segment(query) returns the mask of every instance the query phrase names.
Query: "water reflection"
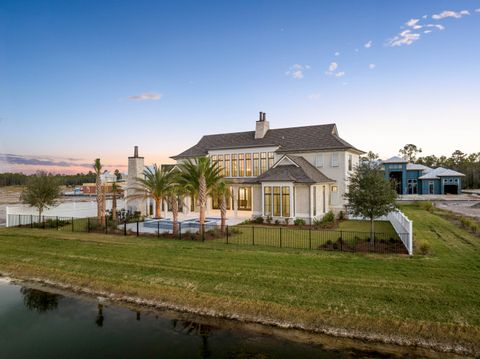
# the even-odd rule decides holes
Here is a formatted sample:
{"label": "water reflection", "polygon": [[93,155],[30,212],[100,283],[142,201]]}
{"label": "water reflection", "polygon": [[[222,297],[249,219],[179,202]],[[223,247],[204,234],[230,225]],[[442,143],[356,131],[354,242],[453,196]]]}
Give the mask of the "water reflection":
{"label": "water reflection", "polygon": [[35,289],[25,287],[21,287],[20,291],[23,296],[23,302],[26,308],[30,310],[39,312],[40,313],[49,311],[57,309],[59,300],[62,296],[58,294],[54,294]]}
{"label": "water reflection", "polygon": [[211,352],[208,343],[208,339],[215,329],[213,326],[208,325],[192,321],[186,321],[174,319],[171,321],[173,330],[181,332],[187,335],[194,335],[202,338],[202,344],[200,350],[200,354],[202,358],[207,358],[211,356]]}
{"label": "water reflection", "polygon": [[104,322],[103,307],[103,305],[99,303],[98,305],[98,309],[97,316],[96,315],[95,323],[98,327],[102,327]]}

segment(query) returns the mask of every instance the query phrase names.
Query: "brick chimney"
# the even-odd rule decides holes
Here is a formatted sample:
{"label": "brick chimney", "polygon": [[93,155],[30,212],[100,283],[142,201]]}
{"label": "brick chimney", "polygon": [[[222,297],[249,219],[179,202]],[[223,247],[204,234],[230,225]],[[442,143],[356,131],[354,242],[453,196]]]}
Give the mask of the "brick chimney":
{"label": "brick chimney", "polygon": [[259,120],[257,121],[256,122],[255,139],[259,139],[264,138],[269,129],[269,123],[266,119],[266,113],[262,112],[259,112]]}

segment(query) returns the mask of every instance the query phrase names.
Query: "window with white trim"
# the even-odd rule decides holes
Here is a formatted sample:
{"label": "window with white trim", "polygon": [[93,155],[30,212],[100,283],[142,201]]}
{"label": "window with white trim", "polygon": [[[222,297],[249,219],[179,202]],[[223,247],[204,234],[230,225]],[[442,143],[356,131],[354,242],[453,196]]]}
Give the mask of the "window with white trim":
{"label": "window with white trim", "polygon": [[323,167],[323,154],[318,154],[317,156],[316,154],[315,161],[315,166],[318,168]]}
{"label": "window with white trim", "polygon": [[331,167],[338,167],[339,165],[339,158],[338,153],[332,153],[331,158]]}

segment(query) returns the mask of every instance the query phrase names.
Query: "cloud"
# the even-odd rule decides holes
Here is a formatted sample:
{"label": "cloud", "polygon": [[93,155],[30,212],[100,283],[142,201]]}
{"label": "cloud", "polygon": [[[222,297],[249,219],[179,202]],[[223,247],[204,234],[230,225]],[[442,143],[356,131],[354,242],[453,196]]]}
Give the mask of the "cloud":
{"label": "cloud", "polygon": [[152,100],[154,101],[159,100],[161,99],[163,95],[159,93],[151,92],[147,92],[139,95],[129,96],[128,99],[134,101],[147,101]]}
{"label": "cloud", "polygon": [[478,8],[473,11],[480,13],[480,8]]}
{"label": "cloud", "polygon": [[428,24],[424,26],[426,27],[435,28],[439,30],[444,30],[445,28],[445,26],[438,24]]}
{"label": "cloud", "polygon": [[425,30],[424,33],[427,34],[431,33],[433,31],[431,30]]}
{"label": "cloud", "polygon": [[340,51],[339,53],[338,51],[334,53],[334,56],[338,57],[339,55],[340,57]]}
{"label": "cloud", "polygon": [[423,14],[422,19],[427,19],[428,17],[428,15],[424,15]]}
{"label": "cloud", "polygon": [[417,19],[411,19],[406,23],[405,24],[406,26],[416,30],[422,28],[422,25],[420,25],[417,23],[421,20]]}
{"label": "cloud", "polygon": [[335,73],[335,77],[344,77],[346,73],[343,71]]}
{"label": "cloud", "polygon": [[[43,170],[48,172],[63,173],[75,173],[79,171],[85,171],[92,170],[93,161],[90,163],[86,163],[84,159],[71,158],[67,158],[48,156],[20,155],[7,153],[5,154],[0,154],[0,172],[7,171],[30,173],[34,173],[39,170]],[[104,164],[105,167],[125,168],[126,166],[122,164]]]}
{"label": "cloud", "polygon": [[304,76],[304,71],[310,69],[310,66],[308,65],[295,64],[291,66],[290,67],[285,73],[288,76],[293,78],[294,79],[302,79]]}
{"label": "cloud", "polygon": [[372,70],[376,68],[376,64],[371,63],[371,64],[368,65],[369,69]]}
{"label": "cloud", "polygon": [[328,71],[332,72],[336,70],[338,68],[338,64],[336,62],[332,62],[329,66]]}
{"label": "cloud", "polygon": [[372,47],[373,45],[373,44],[372,40],[370,40],[364,45],[365,49],[366,47],[367,49]]}
{"label": "cloud", "polygon": [[10,164],[15,165],[20,165],[43,166],[68,167],[77,166],[86,167],[90,167],[93,165],[91,164],[76,162],[81,160],[70,158],[66,159],[50,157],[32,156],[27,156],[11,154],[0,154],[0,161]]}
{"label": "cloud", "polygon": [[308,95],[308,99],[312,100],[316,100],[320,98],[321,98],[321,94],[319,92],[316,92],[312,93]]}
{"label": "cloud", "polygon": [[460,18],[467,15],[470,15],[470,12],[467,10],[463,10],[459,12],[451,11],[452,10],[447,10],[440,13],[441,14],[436,14],[432,15],[432,18],[436,20],[439,20],[450,17],[455,18]]}
{"label": "cloud", "polygon": [[387,45],[391,47],[401,46],[406,45],[410,45],[421,38],[419,33],[412,33],[411,30],[405,30],[400,33],[400,34],[389,40],[388,39]]}

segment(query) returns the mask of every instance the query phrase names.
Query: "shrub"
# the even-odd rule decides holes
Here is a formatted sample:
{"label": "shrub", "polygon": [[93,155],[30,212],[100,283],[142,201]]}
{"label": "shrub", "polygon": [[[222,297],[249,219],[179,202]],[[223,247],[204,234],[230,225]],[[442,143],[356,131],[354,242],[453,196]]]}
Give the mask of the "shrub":
{"label": "shrub", "polygon": [[294,221],[294,225],[297,226],[302,226],[306,225],[306,223],[304,219],[300,218],[296,218]]}
{"label": "shrub", "polygon": [[317,227],[321,226],[322,223],[321,220],[320,220],[316,218],[314,218],[313,220],[313,224],[316,228]]}
{"label": "shrub", "polygon": [[240,229],[237,227],[228,227],[228,233],[231,234],[238,234],[242,233]]}
{"label": "shrub", "polygon": [[425,211],[432,212],[434,208],[434,207],[433,203],[429,201],[419,201],[418,203],[417,201],[417,206],[422,209],[427,210]]}
{"label": "shrub", "polygon": [[264,222],[264,218],[261,216],[257,216],[259,217],[254,218],[253,223],[258,224],[263,224]]}
{"label": "shrub", "polygon": [[274,223],[275,225],[279,225],[280,223],[280,222],[277,218]]}
{"label": "shrub", "polygon": [[289,225],[290,219],[291,218],[286,218],[284,219],[285,225]]}
{"label": "shrub", "polygon": [[429,243],[425,241],[422,241],[419,246],[419,250],[422,255],[426,255],[430,253],[430,251],[431,247]]}
{"label": "shrub", "polygon": [[272,217],[271,216],[267,216],[266,218],[266,222],[267,224],[271,224],[272,222]]}
{"label": "shrub", "polygon": [[335,216],[333,212],[332,211],[328,211],[324,216],[323,215],[322,222],[326,224],[331,223],[333,223],[335,220]]}
{"label": "shrub", "polygon": [[342,221],[343,220],[345,219],[345,213],[344,211],[340,211],[338,214],[338,220]]}

